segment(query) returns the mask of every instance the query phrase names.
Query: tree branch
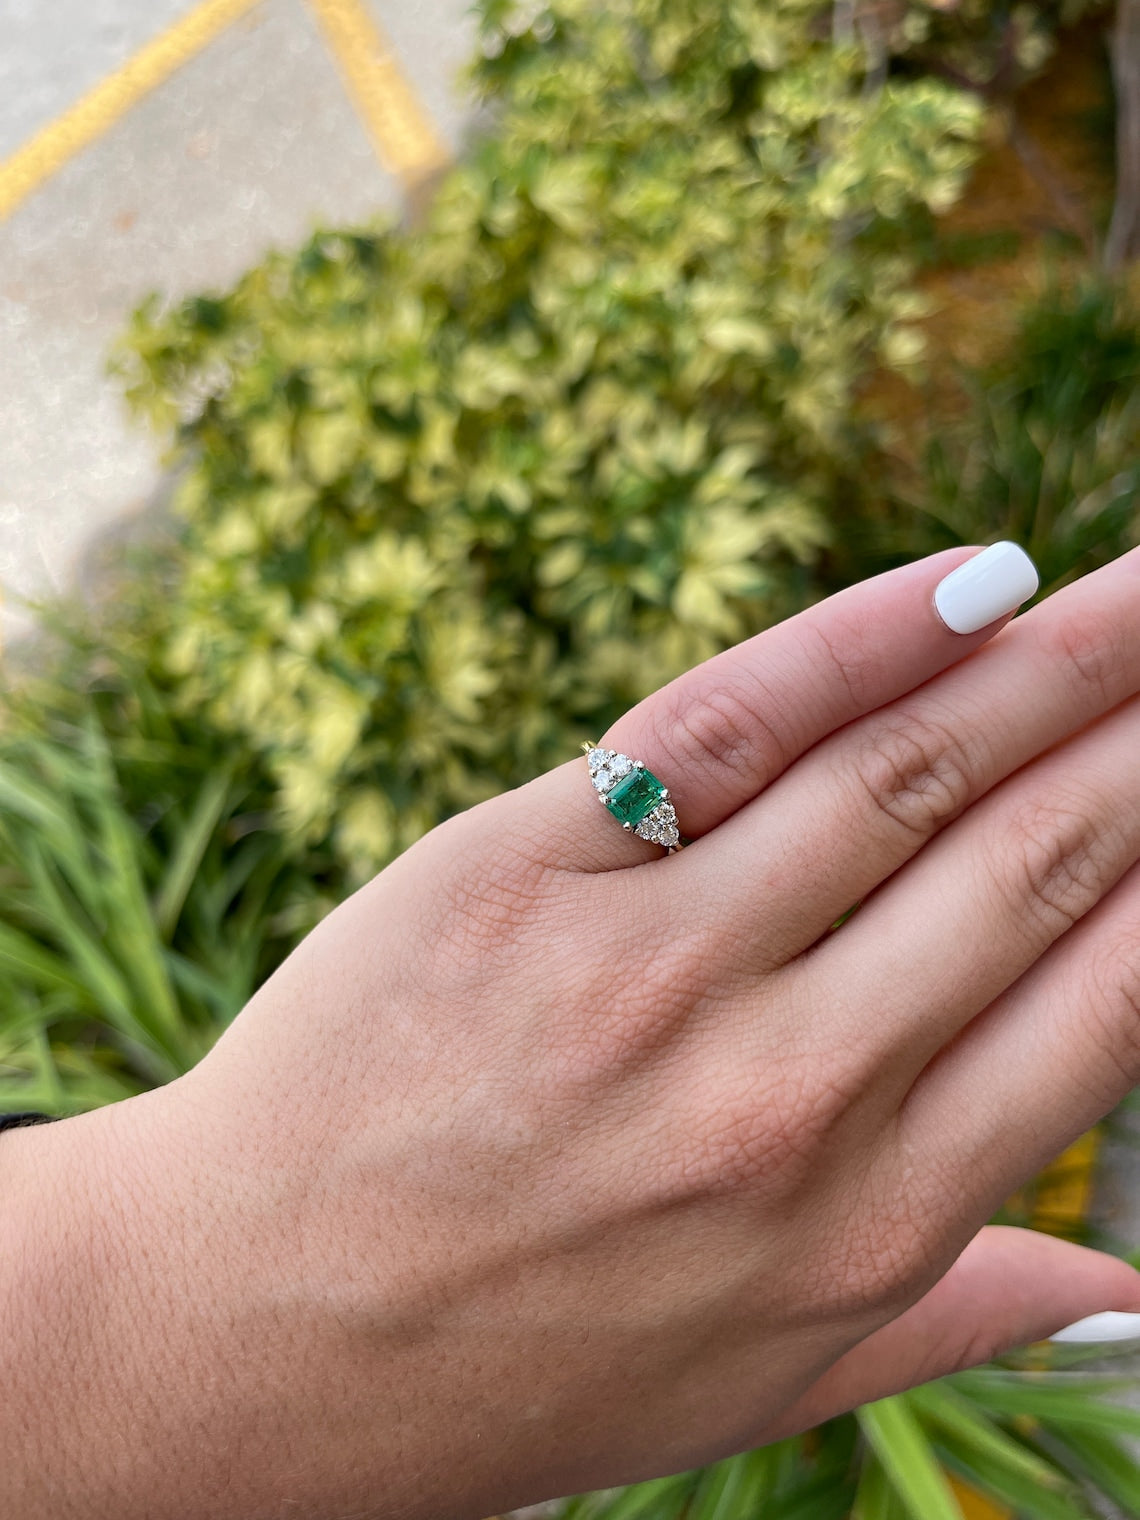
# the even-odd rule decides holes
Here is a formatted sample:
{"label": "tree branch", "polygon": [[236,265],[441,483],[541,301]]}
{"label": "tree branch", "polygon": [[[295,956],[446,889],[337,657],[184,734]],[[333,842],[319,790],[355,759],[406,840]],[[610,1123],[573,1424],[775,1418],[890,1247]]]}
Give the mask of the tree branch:
{"label": "tree branch", "polygon": [[1114,211],[1104,250],[1104,266],[1110,271],[1117,271],[1127,262],[1140,256],[1140,0],[1118,0],[1117,14],[1110,43],[1111,61],[1117,101],[1117,184]]}

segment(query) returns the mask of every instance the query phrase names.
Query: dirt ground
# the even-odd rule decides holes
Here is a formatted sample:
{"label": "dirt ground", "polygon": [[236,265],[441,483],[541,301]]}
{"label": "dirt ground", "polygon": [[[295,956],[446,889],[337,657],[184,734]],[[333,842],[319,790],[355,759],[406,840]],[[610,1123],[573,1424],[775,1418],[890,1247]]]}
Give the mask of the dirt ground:
{"label": "dirt ground", "polygon": [[[938,222],[933,262],[919,282],[933,309],[921,324],[927,339],[927,379],[941,411],[961,399],[952,375],[957,364],[983,364],[1006,346],[1019,308],[1039,289],[1048,271],[1062,279],[1099,260],[1099,245],[1111,213],[1114,173],[1112,142],[1112,89],[1104,22],[1086,24],[1063,34],[1060,46],[1044,72],[996,115],[986,147],[958,204]],[[894,376],[880,376],[862,398],[869,415],[892,423],[903,459],[908,438],[915,437],[926,405],[922,393]]]}

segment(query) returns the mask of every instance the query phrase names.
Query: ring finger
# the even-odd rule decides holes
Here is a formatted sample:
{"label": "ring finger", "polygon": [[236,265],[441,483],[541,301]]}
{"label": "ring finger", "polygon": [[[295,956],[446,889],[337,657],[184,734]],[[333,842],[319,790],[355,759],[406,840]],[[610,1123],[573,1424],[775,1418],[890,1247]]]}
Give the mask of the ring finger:
{"label": "ring finger", "polygon": [[1120,1102],[1140,1079],[1140,869],[1138,865],[1083,919],[925,1069],[908,1094],[901,1115],[906,1154],[926,1158],[927,1173],[934,1165],[942,1175],[972,1176],[992,1201],[1002,1199]]}
{"label": "ring finger", "polygon": [[[1036,575],[1028,558],[1014,545],[1003,543],[980,553],[951,549],[856,585],[686,672],[623,715],[601,742],[642,762],[670,788],[682,832],[694,839],[716,828],[824,736],[913,688],[972,652],[998,631],[1007,614],[1036,589]],[[659,850],[604,824],[580,758],[536,779],[483,814],[494,831],[523,804],[531,821],[524,847],[532,861],[550,868],[596,873],[652,862]],[[970,632],[953,632],[936,612],[936,597],[949,580],[968,588],[971,610],[987,621],[965,620]]]}

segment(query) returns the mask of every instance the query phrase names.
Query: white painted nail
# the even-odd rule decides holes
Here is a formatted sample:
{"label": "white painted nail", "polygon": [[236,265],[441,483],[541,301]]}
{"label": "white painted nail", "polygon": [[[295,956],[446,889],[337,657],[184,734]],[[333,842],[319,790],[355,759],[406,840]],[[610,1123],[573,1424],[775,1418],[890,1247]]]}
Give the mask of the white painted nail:
{"label": "white painted nail", "polygon": [[1050,1341],[1073,1344],[1094,1344],[1130,1340],[1140,1340],[1140,1314],[1110,1311],[1091,1315],[1065,1327],[1049,1337]]}
{"label": "white painted nail", "polygon": [[988,547],[953,571],[940,582],[934,591],[934,604],[938,614],[949,629],[959,635],[978,631],[1019,606],[1037,591],[1040,579],[1031,559],[1019,545],[1010,541],[1003,541]]}

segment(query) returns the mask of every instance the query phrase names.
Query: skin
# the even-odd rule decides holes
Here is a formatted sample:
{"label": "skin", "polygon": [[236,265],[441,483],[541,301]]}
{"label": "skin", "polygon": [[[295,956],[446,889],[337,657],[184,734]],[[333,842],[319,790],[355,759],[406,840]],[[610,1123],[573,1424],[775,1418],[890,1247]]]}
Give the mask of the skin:
{"label": "skin", "polygon": [[958,637],[933,612],[934,585],[974,551],[952,550],[853,588],[696,669],[640,704],[602,738],[665,777],[692,845],[673,858],[623,833],[597,804],[581,757],[438,828],[335,911],[265,985],[198,1068],[162,1090],[59,1124],[9,1132],[0,1143],[0,1375],[0,1512],[35,1520],[231,1520],[466,1517],[693,1466],[810,1426],[824,1417],[1042,1337],[1097,1310],[1140,1311],[1140,1276],[1120,1261],[1027,1231],[983,1227],[1004,1198],[1122,1098],[1140,1077],[1140,553],[1067,587],[1013,623]]}

